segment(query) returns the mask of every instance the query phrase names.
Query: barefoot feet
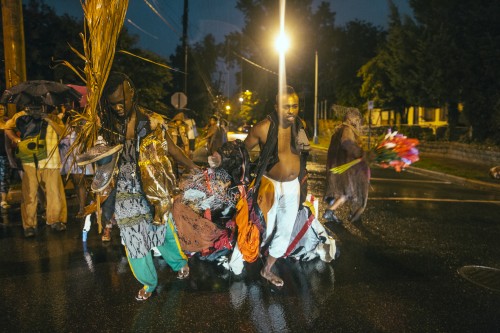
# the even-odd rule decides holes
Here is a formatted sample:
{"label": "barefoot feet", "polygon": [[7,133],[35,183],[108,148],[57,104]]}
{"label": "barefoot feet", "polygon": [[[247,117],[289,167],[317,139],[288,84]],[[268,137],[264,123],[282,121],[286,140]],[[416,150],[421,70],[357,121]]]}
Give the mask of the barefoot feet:
{"label": "barefoot feet", "polygon": [[270,271],[271,270],[267,271],[264,269],[263,268],[260,272],[261,276],[265,279],[267,280],[275,286],[278,287],[282,287],[284,284],[283,280],[279,277]]}

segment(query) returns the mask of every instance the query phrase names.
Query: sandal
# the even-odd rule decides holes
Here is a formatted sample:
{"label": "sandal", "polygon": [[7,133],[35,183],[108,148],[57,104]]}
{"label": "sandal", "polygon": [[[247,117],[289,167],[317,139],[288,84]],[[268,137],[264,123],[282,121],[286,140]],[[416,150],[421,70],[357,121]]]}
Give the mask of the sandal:
{"label": "sandal", "polygon": [[136,295],[136,300],[139,301],[144,301],[148,299],[148,298],[152,296],[152,292],[148,292],[143,288],[142,287],[139,291],[137,297]]}
{"label": "sandal", "polygon": [[189,275],[189,267],[187,263],[182,269],[178,271],[177,278],[180,279],[186,279]]}

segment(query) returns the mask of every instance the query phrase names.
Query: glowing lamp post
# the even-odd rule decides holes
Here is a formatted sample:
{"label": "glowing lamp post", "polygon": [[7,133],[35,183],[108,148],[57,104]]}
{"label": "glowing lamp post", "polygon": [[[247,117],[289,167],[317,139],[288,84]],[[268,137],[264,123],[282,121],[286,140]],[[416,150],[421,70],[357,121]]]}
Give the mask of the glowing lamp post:
{"label": "glowing lamp post", "polygon": [[290,40],[287,35],[283,32],[280,32],[280,33],[276,39],[275,42],[275,49],[279,52],[280,56],[285,54],[288,49],[289,49],[290,45]]}
{"label": "glowing lamp post", "polygon": [[[286,75],[285,54],[290,46],[290,41],[288,37],[285,33],[285,0],[280,0],[280,29],[279,34],[275,41],[275,47],[279,54],[279,95],[282,96],[285,89],[286,83]],[[279,108],[281,109],[282,98],[279,98]]]}

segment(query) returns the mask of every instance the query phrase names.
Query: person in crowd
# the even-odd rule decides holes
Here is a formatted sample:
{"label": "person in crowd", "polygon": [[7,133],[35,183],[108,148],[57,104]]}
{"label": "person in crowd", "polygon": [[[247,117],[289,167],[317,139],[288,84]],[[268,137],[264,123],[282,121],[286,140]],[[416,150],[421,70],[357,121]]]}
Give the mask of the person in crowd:
{"label": "person in crowd", "polygon": [[[65,192],[60,172],[61,163],[58,145],[59,138],[65,133],[65,126],[54,112],[54,108],[45,104],[33,102],[6,122],[5,127],[5,133],[17,146],[18,157],[22,158],[23,175],[22,180],[22,197],[21,212],[25,237],[34,237],[37,229],[37,195],[41,182],[45,187],[46,196],[51,199],[46,201],[46,222],[53,230],[60,231],[66,230],[67,210]],[[36,137],[36,152],[26,151],[25,147],[31,147],[25,142],[32,142]],[[16,132],[16,128],[20,133],[20,138]]]}
{"label": "person in crowd", "polygon": [[8,154],[8,149],[10,149],[10,141],[6,140],[5,129],[5,107],[2,105],[0,105],[0,192],[1,198],[0,207],[2,210],[6,210],[11,207],[7,200],[10,184],[10,166]]}
{"label": "person in crowd", "polygon": [[196,147],[196,139],[198,136],[198,131],[196,125],[196,123],[194,119],[190,118],[185,115],[184,118],[184,122],[186,123],[187,127],[187,134],[189,142],[189,145],[190,157],[194,151]]}
{"label": "person in crowd", "polygon": [[222,146],[223,142],[222,132],[218,123],[219,121],[217,116],[214,115],[210,117],[206,135],[205,134],[205,138],[207,143],[208,156],[211,156],[215,152]]}
{"label": "person in crowd", "polygon": [[172,120],[168,125],[170,134],[175,144],[179,147],[184,150],[185,154],[189,156],[190,152],[188,134],[188,128],[186,124],[183,119],[184,117],[182,111],[172,118]]}
{"label": "person in crowd", "polygon": [[283,91],[279,92],[276,97],[275,111],[251,128],[244,142],[246,149],[250,152],[256,145],[260,146],[260,155],[256,170],[255,186],[257,190],[260,205],[264,206],[262,198],[270,198],[268,211],[265,216],[266,224],[265,233],[262,237],[261,249],[268,246],[268,257],[260,273],[262,277],[277,287],[283,286],[284,282],[279,276],[271,271],[278,258],[283,256],[289,244],[294,224],[299,208],[301,197],[301,186],[299,180],[305,171],[305,162],[301,157],[301,148],[305,145],[298,143],[298,138],[305,135],[302,122],[298,116],[299,106],[299,97],[292,87],[286,86]]}
{"label": "person in crowd", "polygon": [[169,265],[176,272],[179,279],[186,279],[190,273],[187,259],[179,246],[177,234],[173,226],[171,213],[166,212],[161,217],[165,219],[163,222],[154,220],[162,207],[155,206],[154,212],[146,194],[146,188],[142,185],[145,180],[140,171],[140,153],[139,149],[144,139],[148,139],[151,133],[164,133],[166,141],[162,143],[162,147],[168,146],[168,154],[175,160],[189,169],[198,168],[173,141],[168,133],[167,126],[161,116],[144,108],[138,104],[136,91],[133,83],[128,76],[122,73],[112,72],[109,76],[102,95],[102,104],[106,107],[101,116],[101,122],[106,141],[113,145],[119,144],[123,145],[117,164],[118,172],[113,197],[106,200],[114,200],[114,217],[120,230],[122,242],[125,246],[130,266],[137,280],[144,285],[137,294],[136,299],[140,301],[146,300],[150,297],[157,286],[158,280],[152,257],[152,249],[156,247]]}
{"label": "person in crowd", "polygon": [[65,136],[60,140],[59,147],[59,151],[61,155],[61,159],[63,165],[61,169],[61,174],[64,177],[71,177],[71,180],[75,189],[79,204],[79,210],[76,216],[78,218],[84,218],[84,212],[87,201],[87,193],[88,193],[85,180],[85,176],[93,174],[92,167],[90,164],[84,167],[78,167],[75,162],[75,155],[76,149],[70,152],[70,148],[76,138],[78,129],[72,121],[76,112],[70,103],[61,105],[61,111],[58,115],[62,120],[68,129]]}
{"label": "person in crowd", "polygon": [[226,143],[228,140],[229,123],[228,122],[226,119],[221,119],[220,122],[220,129],[222,133],[222,144]]}
{"label": "person in crowd", "polygon": [[342,223],[334,211],[341,207],[346,202],[350,202],[350,208],[351,212],[349,218],[350,222],[357,222],[365,209],[368,197],[370,173],[369,165],[365,157],[360,163],[351,167],[344,172],[339,174],[332,172],[331,169],[342,165],[364,156],[364,152],[361,146],[361,140],[360,133],[362,120],[360,112],[355,109],[349,109],[345,115],[342,123],[332,135],[328,151],[326,168],[327,172],[326,185],[326,189],[324,199],[327,203],[328,207],[323,215],[324,219],[329,222]]}

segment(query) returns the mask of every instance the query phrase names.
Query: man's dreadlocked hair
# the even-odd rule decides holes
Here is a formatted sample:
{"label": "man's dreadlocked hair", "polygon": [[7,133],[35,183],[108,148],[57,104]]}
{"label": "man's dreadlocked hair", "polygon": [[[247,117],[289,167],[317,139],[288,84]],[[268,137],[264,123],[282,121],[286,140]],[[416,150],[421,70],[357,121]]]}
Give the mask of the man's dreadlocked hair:
{"label": "man's dreadlocked hair", "polygon": [[119,135],[124,133],[121,132],[125,127],[126,119],[119,120],[110,109],[106,98],[111,94],[116,91],[118,87],[126,82],[128,83],[130,88],[134,93],[132,103],[135,104],[137,99],[137,94],[133,82],[126,74],[119,72],[110,72],[101,97],[101,107],[100,118],[102,122],[103,130],[103,136],[108,143],[113,144],[121,143]]}
{"label": "man's dreadlocked hair", "polygon": [[112,93],[124,82],[128,82],[130,86],[134,91],[135,87],[131,79],[126,74],[119,72],[110,72],[103,91],[102,97],[105,98]]}

